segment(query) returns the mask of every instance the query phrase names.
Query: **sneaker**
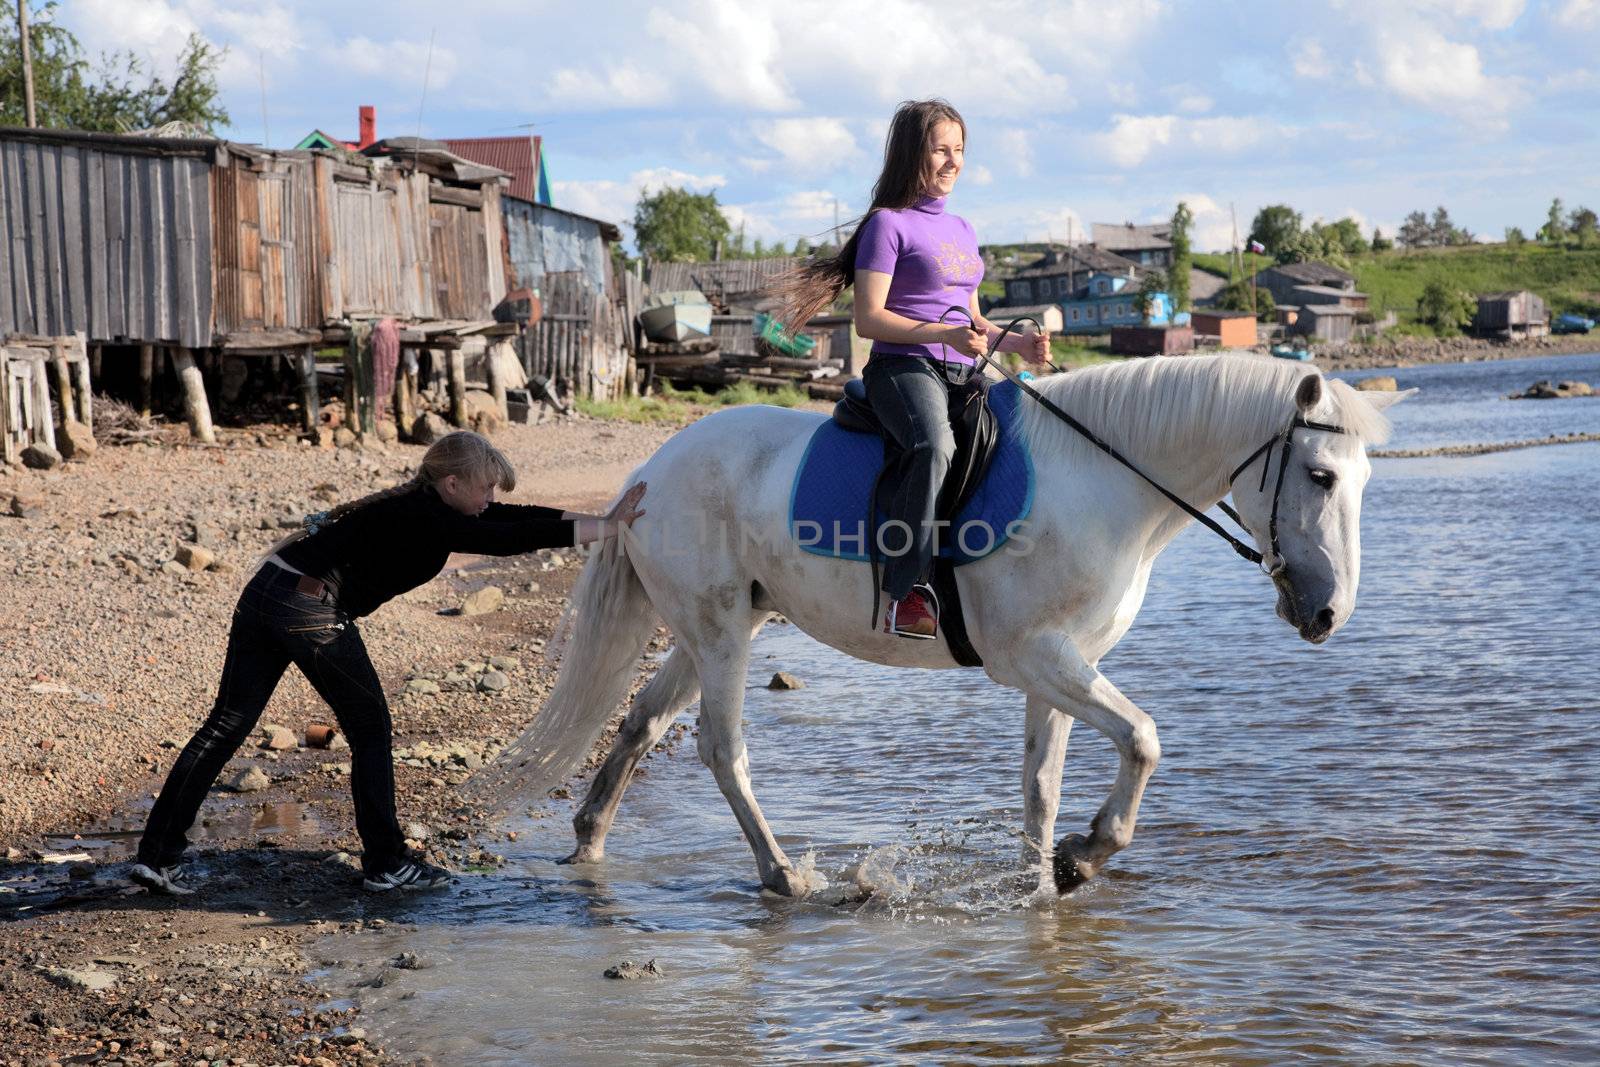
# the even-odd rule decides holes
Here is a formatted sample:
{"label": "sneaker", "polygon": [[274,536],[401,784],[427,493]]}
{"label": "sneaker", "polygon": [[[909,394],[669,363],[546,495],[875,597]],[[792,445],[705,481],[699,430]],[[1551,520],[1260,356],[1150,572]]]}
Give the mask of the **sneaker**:
{"label": "sneaker", "polygon": [[178,896],[192,895],[196,889],[186,881],[182,868],[176,865],[157,869],[142,863],[133,863],[128,872],[128,876],[131,881],[146,888],[154,894]]}
{"label": "sneaker", "polygon": [[377,875],[369,875],[363,878],[363,888],[370,892],[386,892],[394,890],[408,891],[437,889],[447,885],[455,878],[450,872],[417,860],[406,860],[393,870]]}
{"label": "sneaker", "polygon": [[912,639],[927,640],[935,639],[937,632],[937,601],[930,589],[924,585],[917,585],[904,599],[890,604],[885,616],[884,633]]}

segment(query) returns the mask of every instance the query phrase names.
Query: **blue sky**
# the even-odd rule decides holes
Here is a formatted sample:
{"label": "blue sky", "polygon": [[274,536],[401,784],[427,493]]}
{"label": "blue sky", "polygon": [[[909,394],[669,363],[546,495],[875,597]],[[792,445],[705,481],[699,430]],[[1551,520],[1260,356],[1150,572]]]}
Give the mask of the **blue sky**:
{"label": "blue sky", "polygon": [[1458,223],[1495,240],[1509,224],[1533,232],[1552,198],[1600,207],[1600,0],[1328,0],[1314,5],[1163,0],[870,0],[631,0],[551,3],[540,0],[394,0],[381,4],[323,0],[64,0],[58,16],[93,51],[125,47],[153,57],[173,56],[191,29],[230,49],[221,78],[233,139],[290,146],[312,127],[354,139],[359,104],[377,105],[380,136],[417,133],[435,137],[535,132],[544,136],[558,206],[625,223],[641,190],[672,184],[715,193],[732,220],[766,241],[826,233],[837,205],[846,218],[863,209],[880,160],[885,123],[898,100],[939,94],[958,106],[969,124],[967,168],[950,206],[973,221],[983,242],[1063,238],[1093,222],[1164,219],[1181,197],[1196,211],[1199,248],[1226,247],[1231,202],[1244,229],[1259,205],[1287,201],[1308,218],[1349,216],[1391,232],[1409,210],[1444,204]]}

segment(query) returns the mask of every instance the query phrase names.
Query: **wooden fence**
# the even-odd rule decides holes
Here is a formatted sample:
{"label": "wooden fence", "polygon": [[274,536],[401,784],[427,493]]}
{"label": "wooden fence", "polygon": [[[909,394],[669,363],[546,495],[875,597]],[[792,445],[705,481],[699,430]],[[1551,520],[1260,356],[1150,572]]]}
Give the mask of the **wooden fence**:
{"label": "wooden fence", "polygon": [[519,337],[519,354],[526,372],[561,383],[571,395],[603,400],[620,398],[637,391],[634,369],[634,315],[629,313],[631,288],[619,285],[619,301],[594,292],[575,275],[545,274],[541,288],[542,318]]}

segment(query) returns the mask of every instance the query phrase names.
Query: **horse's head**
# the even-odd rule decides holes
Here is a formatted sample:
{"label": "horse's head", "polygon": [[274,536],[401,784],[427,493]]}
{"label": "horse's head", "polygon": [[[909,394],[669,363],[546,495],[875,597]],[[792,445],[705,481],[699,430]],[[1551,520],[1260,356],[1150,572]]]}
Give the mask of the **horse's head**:
{"label": "horse's head", "polygon": [[1415,391],[1359,393],[1340,383],[1326,382],[1320,374],[1308,374],[1296,386],[1295,401],[1300,420],[1316,425],[1291,429],[1286,450],[1280,437],[1255,463],[1268,465],[1264,477],[1254,465],[1234,482],[1234,501],[1278,590],[1277,614],[1297,629],[1304,640],[1320,644],[1341,627],[1354,609],[1360,568],[1359,522],[1362,493],[1371,471],[1364,445],[1387,428],[1382,411]]}

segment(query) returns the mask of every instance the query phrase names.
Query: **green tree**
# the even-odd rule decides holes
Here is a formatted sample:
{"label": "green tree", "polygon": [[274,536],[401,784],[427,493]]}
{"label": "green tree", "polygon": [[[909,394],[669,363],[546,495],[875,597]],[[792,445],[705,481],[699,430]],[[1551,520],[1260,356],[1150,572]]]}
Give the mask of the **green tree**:
{"label": "green tree", "polygon": [[[91,66],[74,34],[54,22],[56,4],[52,1],[31,10],[29,40],[33,70],[37,121],[41,127],[124,133],[179,121],[209,131],[229,123],[228,113],[220,104],[215,74],[225,54],[196,33],[189,36],[177,59],[176,71],[170,81],[154,73],[147,62],[128,50],[102,55],[98,67]],[[24,126],[26,119],[19,36],[12,18],[0,19],[0,124]]]}
{"label": "green tree", "polygon": [[1432,243],[1433,233],[1432,227],[1425,212],[1421,211],[1412,211],[1398,230],[1398,241],[1404,247],[1410,249],[1426,247]]}
{"label": "green tree", "polygon": [[1526,238],[1523,232],[1519,227],[1512,226],[1505,228],[1505,244],[1511,247],[1518,247],[1522,245],[1526,242]]}
{"label": "green tree", "polygon": [[1315,226],[1321,230],[1329,247],[1334,248],[1348,255],[1358,255],[1369,251],[1369,246],[1355,219],[1347,217],[1325,225],[1319,223]]}
{"label": "green tree", "polygon": [[1596,242],[1596,238],[1600,236],[1600,219],[1593,210],[1580,205],[1568,217],[1568,227],[1579,248],[1587,248]]}
{"label": "green tree", "polygon": [[1168,278],[1165,272],[1158,270],[1152,270],[1141,279],[1139,288],[1133,300],[1134,307],[1147,324],[1152,316],[1157,294],[1168,291]]}
{"label": "green tree", "polygon": [[1424,288],[1417,304],[1417,314],[1418,320],[1433,327],[1435,333],[1441,336],[1451,336],[1470,325],[1476,311],[1476,300],[1472,295],[1452,288],[1442,281],[1436,279],[1428,283]]}
{"label": "green tree", "polygon": [[1285,203],[1262,207],[1254,217],[1248,239],[1260,242],[1266,249],[1268,254],[1275,256],[1301,231],[1302,216]]}
{"label": "green tree", "polygon": [[730,227],[717,202],[715,193],[693,194],[684,189],[668,187],[652,195],[643,195],[636,206],[634,221],[636,245],[642,254],[656,260],[685,262],[708,261],[728,242]]}
{"label": "green tree", "polygon": [[1370,246],[1372,252],[1376,254],[1393,250],[1394,242],[1384,235],[1380,229],[1375,226]]}
{"label": "green tree", "polygon": [[[1252,312],[1252,288],[1248,279],[1232,282],[1218,295],[1217,306],[1225,310]],[[1275,302],[1269,290],[1257,288],[1254,291],[1254,311],[1259,321],[1272,321],[1275,317]]]}
{"label": "green tree", "polygon": [[1185,202],[1179,202],[1171,219],[1172,262],[1169,273],[1169,289],[1174,312],[1190,310],[1190,292],[1189,277],[1191,266],[1191,230],[1194,216]]}
{"label": "green tree", "polygon": [[1542,242],[1553,244],[1558,244],[1564,241],[1567,235],[1565,223],[1566,216],[1563,201],[1558,197],[1553,199],[1547,214],[1547,221],[1537,234],[1538,239]]}

